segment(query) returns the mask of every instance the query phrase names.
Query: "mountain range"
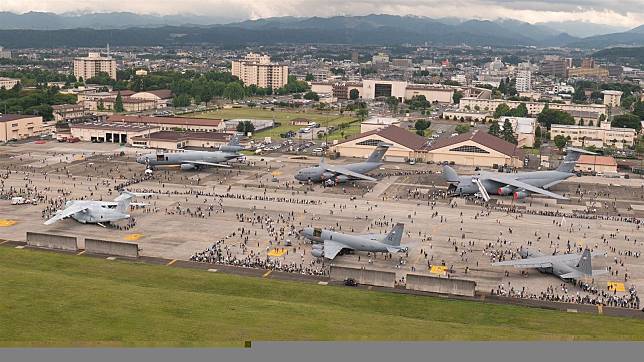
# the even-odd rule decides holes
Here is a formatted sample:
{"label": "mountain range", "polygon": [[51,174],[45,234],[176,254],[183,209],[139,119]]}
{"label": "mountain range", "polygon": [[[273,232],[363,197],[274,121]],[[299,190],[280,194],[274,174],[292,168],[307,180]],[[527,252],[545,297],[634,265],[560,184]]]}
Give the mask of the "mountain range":
{"label": "mountain range", "polygon": [[454,18],[435,19],[416,16],[378,15],[319,17],[278,17],[218,24],[226,19],[181,15],[165,17],[127,13],[105,13],[78,15],[60,15],[48,13],[28,13],[19,15],[5,12],[0,15],[0,45],[11,48],[40,47],[84,47],[103,46],[107,43],[120,46],[211,44],[227,46],[254,44],[309,43],[384,45],[407,43],[411,44],[493,46],[497,47],[518,46],[594,48],[604,48],[614,46],[644,46],[644,25],[634,29],[613,33],[603,34],[601,30],[624,30],[616,27],[597,27],[593,24],[586,24],[588,28],[596,28],[593,32],[587,30],[586,34],[601,32],[595,36],[579,37],[560,30],[564,26],[580,34],[581,23],[532,24],[511,19],[485,20],[466,20]]}

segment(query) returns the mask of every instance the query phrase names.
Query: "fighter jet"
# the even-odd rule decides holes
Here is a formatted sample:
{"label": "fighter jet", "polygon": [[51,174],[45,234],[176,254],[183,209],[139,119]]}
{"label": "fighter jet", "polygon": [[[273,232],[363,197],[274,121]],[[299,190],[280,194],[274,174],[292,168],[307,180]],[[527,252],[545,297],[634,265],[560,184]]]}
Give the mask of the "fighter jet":
{"label": "fighter jet", "polygon": [[589,249],[585,249],[582,255],[576,254],[567,254],[547,256],[541,253],[525,249],[520,249],[519,254],[523,259],[498,262],[492,264],[492,266],[513,266],[516,268],[536,268],[541,272],[555,275],[563,280],[577,279],[583,277],[593,277],[609,273],[606,269],[597,270],[593,270],[591,260],[593,256],[603,255],[600,253],[591,253]]}
{"label": "fighter jet", "polygon": [[389,234],[384,234],[351,235],[323,229],[309,227],[304,229],[299,233],[308,239],[318,244],[313,245],[312,255],[316,257],[323,257],[333,260],[343,249],[348,250],[389,253],[398,252],[406,252],[409,248],[400,245],[401,239],[403,234],[404,224],[398,222]]}
{"label": "fighter jet", "polygon": [[146,204],[131,203],[132,198],[139,196],[146,196],[152,194],[144,193],[139,193],[124,191],[112,202],[81,200],[70,200],[65,203],[65,209],[57,211],[55,216],[44,222],[45,225],[50,225],[60,220],[70,217],[83,224],[90,223],[94,223],[104,227],[106,223],[113,222],[129,218],[128,209],[129,205],[144,205]]}
{"label": "fighter jet", "polygon": [[303,182],[324,182],[330,185],[349,181],[350,180],[358,180],[377,181],[372,177],[364,175],[364,173],[371,171],[383,165],[382,159],[387,150],[392,145],[380,142],[369,157],[366,162],[355,163],[342,166],[338,165],[330,165],[325,162],[323,157],[318,166],[305,168],[298,171],[294,176],[296,180]]}
{"label": "fighter jet", "polygon": [[458,196],[478,194],[486,201],[490,200],[490,193],[503,196],[512,194],[515,200],[526,198],[532,193],[538,193],[556,199],[568,199],[561,195],[548,191],[549,188],[575,175],[573,171],[580,154],[596,154],[591,152],[575,148],[568,148],[567,153],[562,163],[556,170],[512,173],[488,172],[483,171],[471,176],[458,176],[454,169],[447,165],[443,166],[443,178],[449,183],[448,194],[452,196]]}
{"label": "fighter jet", "polygon": [[238,152],[243,150],[243,146],[239,145],[239,136],[235,135],[227,145],[221,145],[218,151],[188,151],[173,153],[162,153],[148,154],[140,156],[136,159],[136,163],[144,164],[149,169],[158,166],[168,166],[179,165],[181,169],[185,171],[194,170],[198,170],[205,167],[217,167],[228,168],[232,167],[224,162],[243,157],[244,156]]}

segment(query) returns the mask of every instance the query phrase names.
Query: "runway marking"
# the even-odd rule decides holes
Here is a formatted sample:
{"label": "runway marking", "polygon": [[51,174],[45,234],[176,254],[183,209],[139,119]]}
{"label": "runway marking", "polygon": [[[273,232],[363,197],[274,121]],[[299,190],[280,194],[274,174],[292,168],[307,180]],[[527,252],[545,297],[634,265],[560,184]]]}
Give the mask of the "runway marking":
{"label": "runway marking", "polygon": [[166,264],[166,266],[170,266],[177,262],[177,259],[174,259],[172,260]]}
{"label": "runway marking", "polygon": [[328,285],[328,282],[320,281],[316,284],[321,285]]}
{"label": "runway marking", "polygon": [[430,273],[434,274],[445,275],[447,271],[447,267],[446,266],[432,265],[430,271]]}
{"label": "runway marking", "polygon": [[267,278],[272,272],[272,270],[271,270],[267,271],[267,272],[263,274],[263,278]]}
{"label": "runway marking", "polygon": [[81,251],[75,255],[79,256],[82,255],[86,252],[86,251],[87,250],[83,250]]}
{"label": "runway marking", "polygon": [[624,283],[618,282],[613,282],[609,281],[608,283],[607,281],[607,285],[611,291],[625,292],[625,288]]}
{"label": "runway marking", "polygon": [[129,241],[137,241],[143,237],[145,235],[143,234],[135,233],[133,234],[125,235],[124,240]]}

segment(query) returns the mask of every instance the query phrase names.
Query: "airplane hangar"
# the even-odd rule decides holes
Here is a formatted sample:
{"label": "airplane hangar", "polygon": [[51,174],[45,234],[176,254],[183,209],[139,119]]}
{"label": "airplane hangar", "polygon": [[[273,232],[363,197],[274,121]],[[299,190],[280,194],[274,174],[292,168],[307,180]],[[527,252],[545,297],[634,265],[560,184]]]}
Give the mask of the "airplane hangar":
{"label": "airplane hangar", "polygon": [[332,147],[332,151],[344,157],[368,158],[378,144],[382,142],[391,144],[384,157],[385,161],[394,162],[404,162],[410,159],[417,159],[427,148],[428,144],[427,139],[397,126],[388,126],[388,127],[376,130],[365,132],[341,142]]}

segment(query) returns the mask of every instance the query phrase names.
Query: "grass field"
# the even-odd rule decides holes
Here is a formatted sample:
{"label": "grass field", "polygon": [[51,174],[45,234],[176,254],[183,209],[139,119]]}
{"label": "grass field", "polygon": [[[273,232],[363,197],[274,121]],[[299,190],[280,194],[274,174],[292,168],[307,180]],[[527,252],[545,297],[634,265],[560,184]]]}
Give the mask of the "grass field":
{"label": "grass field", "polygon": [[[290,130],[296,131],[303,127],[290,125],[290,121],[297,118],[306,118],[318,123],[324,127],[331,126],[335,126],[339,124],[353,121],[357,118],[349,115],[343,115],[324,113],[312,111],[305,112],[276,110],[275,112],[266,109],[254,108],[234,108],[232,109],[226,109],[188,114],[183,116],[190,117],[203,118],[226,119],[246,118],[255,119],[274,119],[282,125],[278,127],[257,132],[254,137],[261,138],[266,137],[279,138],[279,135]],[[353,125],[345,130],[345,137],[352,134],[359,133],[359,122],[357,128]],[[338,132],[334,139],[339,138],[341,134]]]}
{"label": "grass field", "polygon": [[203,271],[99,259],[23,249],[0,248],[0,346],[217,346],[224,345],[241,346],[244,340],[349,340],[357,341],[408,340],[642,340],[644,336],[644,321],[497,305],[362,290],[211,273]]}

